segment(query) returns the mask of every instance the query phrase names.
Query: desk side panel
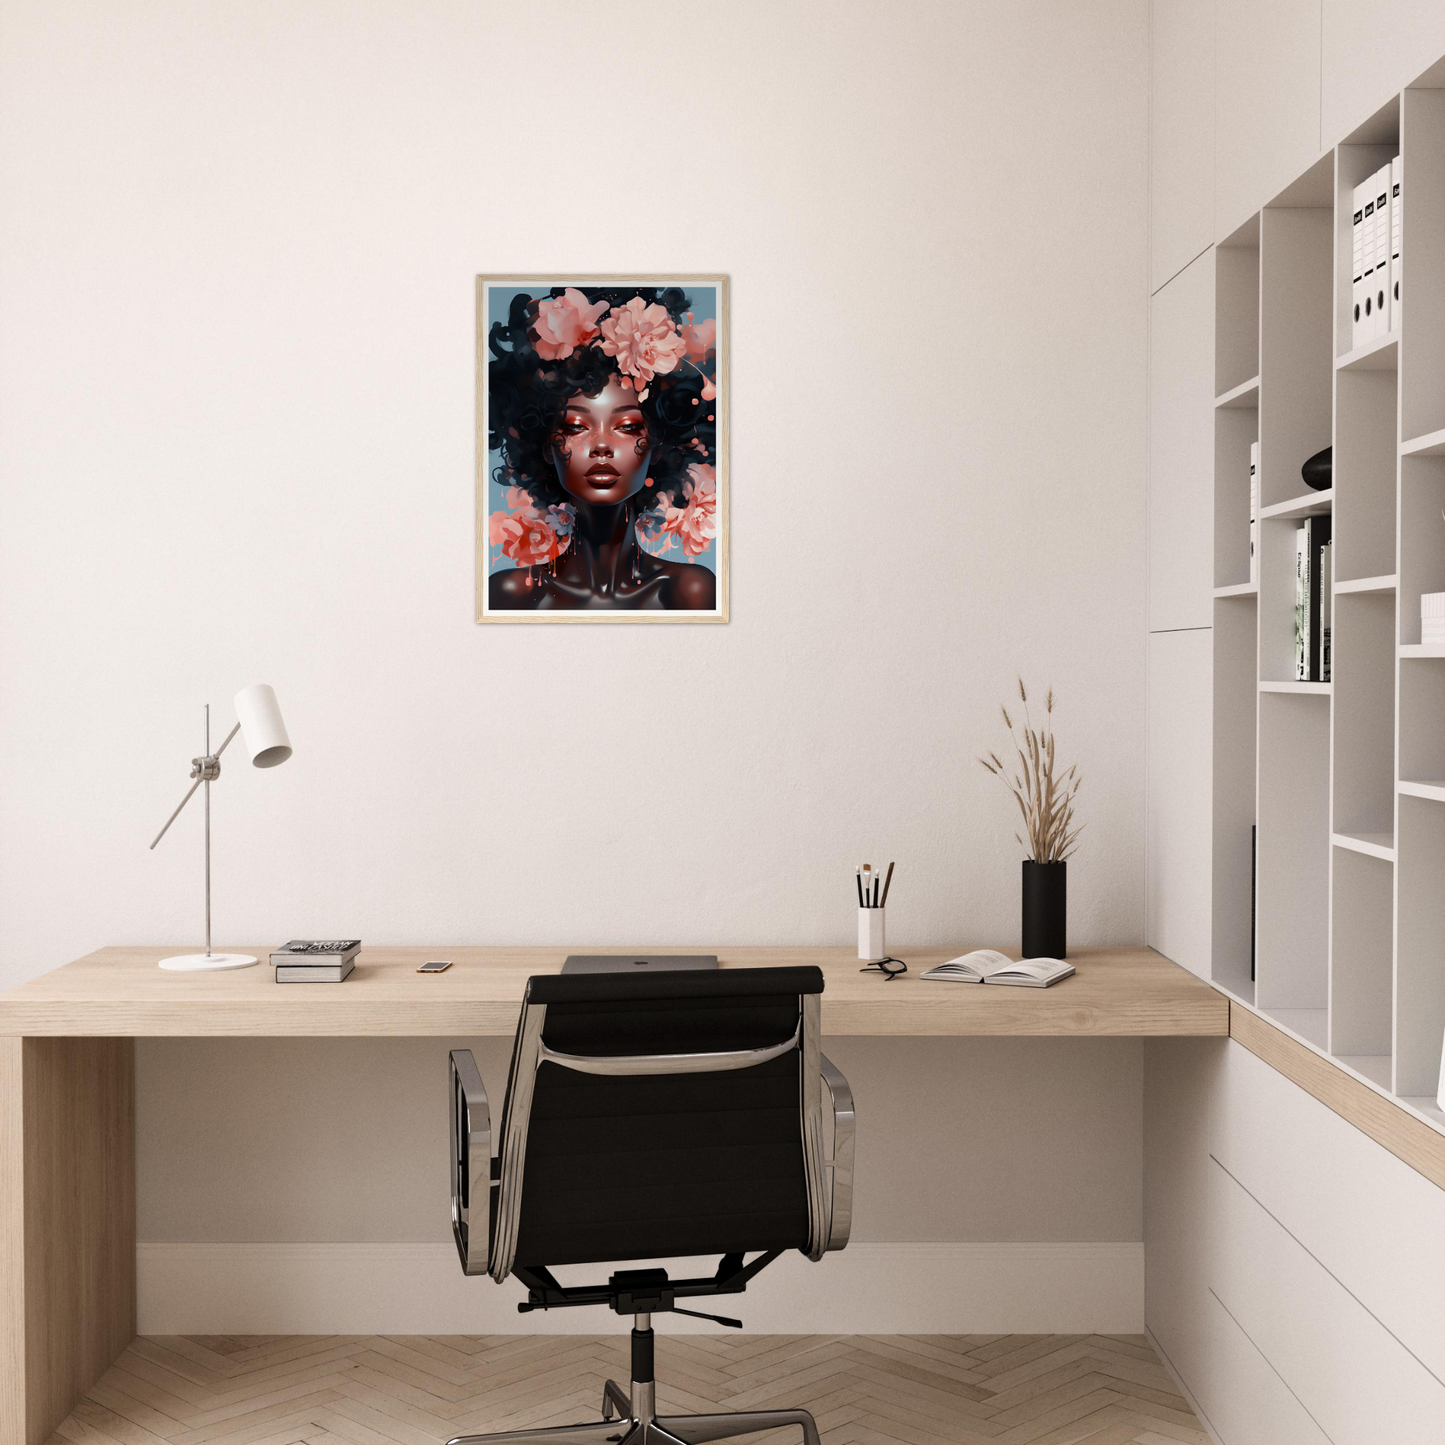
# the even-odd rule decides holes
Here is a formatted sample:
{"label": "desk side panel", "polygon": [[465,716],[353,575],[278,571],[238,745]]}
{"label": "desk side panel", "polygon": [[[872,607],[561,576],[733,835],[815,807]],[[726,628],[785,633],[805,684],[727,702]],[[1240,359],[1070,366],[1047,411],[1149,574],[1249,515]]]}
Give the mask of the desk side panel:
{"label": "desk side panel", "polygon": [[41,1445],[135,1336],[134,1042],[130,1039],[76,1038],[27,1038],[21,1041],[21,1130],[23,1282],[25,1445]]}
{"label": "desk side panel", "polygon": [[24,1246],[23,1090],[22,1083],[23,1040],[17,1037],[0,1037],[0,1445],[22,1445],[25,1440],[25,1389]]}

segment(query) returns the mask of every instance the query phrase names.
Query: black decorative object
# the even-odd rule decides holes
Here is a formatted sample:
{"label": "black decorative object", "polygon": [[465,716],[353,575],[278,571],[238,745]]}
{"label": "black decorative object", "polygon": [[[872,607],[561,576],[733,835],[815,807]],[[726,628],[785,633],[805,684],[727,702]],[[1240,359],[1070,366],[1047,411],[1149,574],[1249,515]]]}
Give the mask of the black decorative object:
{"label": "black decorative object", "polygon": [[1301,470],[1302,479],[1310,489],[1321,491],[1330,489],[1333,485],[1332,472],[1332,446],[1328,446],[1305,460]]}
{"label": "black decorative object", "polygon": [[1063,861],[1041,863],[1026,859],[1022,864],[1022,950],[1024,958],[1047,957],[1066,958],[1067,864]]}

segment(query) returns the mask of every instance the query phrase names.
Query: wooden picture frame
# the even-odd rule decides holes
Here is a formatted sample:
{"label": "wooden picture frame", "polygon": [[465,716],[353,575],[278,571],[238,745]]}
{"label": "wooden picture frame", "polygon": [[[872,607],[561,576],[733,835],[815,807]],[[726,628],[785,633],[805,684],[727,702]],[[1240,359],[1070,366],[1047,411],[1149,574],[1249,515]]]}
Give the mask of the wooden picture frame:
{"label": "wooden picture frame", "polygon": [[[530,275],[477,276],[475,613],[477,622],[726,622],[728,618],[729,374],[728,278],[724,275]],[[599,458],[585,475],[580,470],[587,458]]]}

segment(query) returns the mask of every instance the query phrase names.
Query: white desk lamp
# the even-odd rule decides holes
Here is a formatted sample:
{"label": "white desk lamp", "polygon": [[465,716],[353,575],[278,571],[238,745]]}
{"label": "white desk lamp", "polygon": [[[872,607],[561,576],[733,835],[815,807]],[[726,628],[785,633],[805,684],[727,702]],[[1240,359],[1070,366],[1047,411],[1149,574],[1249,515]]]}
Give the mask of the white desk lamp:
{"label": "white desk lamp", "polygon": [[169,957],[160,961],[159,968],[175,971],[211,971],[251,966],[258,962],[255,956],[211,952],[210,804],[210,783],[220,776],[220,757],[239,730],[254,767],[271,768],[289,759],[292,749],[272,686],[263,684],[250,686],[237,693],[234,700],[238,721],[214,755],[210,753],[209,703],[205,707],[205,747],[203,755],[192,759],[191,778],[196,780],[149,847],[154,849],[199,786],[205,785],[205,883],[206,953]]}

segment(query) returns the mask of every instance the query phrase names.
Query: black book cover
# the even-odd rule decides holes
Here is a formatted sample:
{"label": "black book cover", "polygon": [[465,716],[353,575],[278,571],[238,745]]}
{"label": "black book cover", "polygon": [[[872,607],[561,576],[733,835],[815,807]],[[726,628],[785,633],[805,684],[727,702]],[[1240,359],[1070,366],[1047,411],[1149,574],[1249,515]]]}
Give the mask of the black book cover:
{"label": "black book cover", "polygon": [[1311,681],[1323,681],[1322,654],[1322,570],[1321,551],[1331,538],[1331,518],[1328,514],[1308,517],[1305,522],[1309,564],[1309,624],[1310,651],[1308,676]]}

